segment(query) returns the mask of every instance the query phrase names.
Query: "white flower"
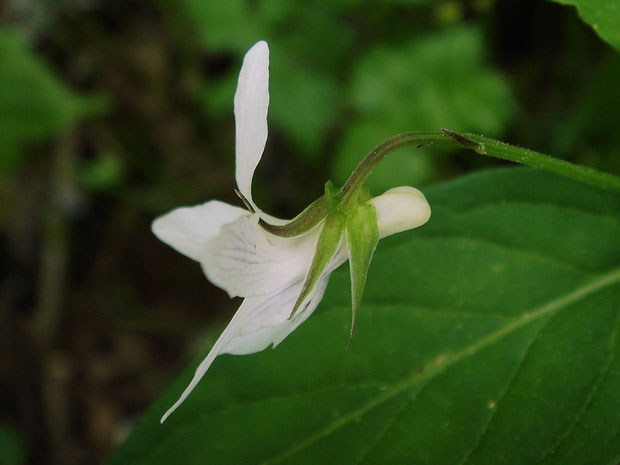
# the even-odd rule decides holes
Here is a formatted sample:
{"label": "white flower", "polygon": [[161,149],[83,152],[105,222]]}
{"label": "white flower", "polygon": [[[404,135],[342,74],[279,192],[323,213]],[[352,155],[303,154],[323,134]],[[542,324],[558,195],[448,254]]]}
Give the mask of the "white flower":
{"label": "white flower", "polygon": [[[192,380],[178,400],[162,417],[162,423],[185,400],[219,354],[248,354],[263,350],[270,345],[276,346],[313,313],[323,296],[330,274],[356,250],[355,243],[364,248],[363,235],[356,243],[354,221],[349,221],[346,236],[343,231],[346,214],[341,221],[330,216],[296,237],[282,237],[268,232],[259,224],[261,220],[272,225],[284,225],[290,222],[271,217],[257,208],[252,198],[251,185],[254,172],[263,152],[267,138],[268,86],[269,51],[266,42],[262,41],[254,45],[245,56],[239,77],[234,103],[236,127],[236,180],[238,188],[254,212],[213,200],[197,206],[177,208],[153,221],[152,230],[157,237],[178,251],[200,263],[208,279],[231,295],[245,298],[240,307],[207,356],[198,367]],[[430,215],[430,208],[422,193],[411,187],[398,187],[365,202],[363,211],[371,213],[379,238],[425,224]],[[367,262],[363,267],[363,275],[354,286],[354,310],[356,293],[361,297]],[[366,257],[369,264],[377,238]],[[321,264],[316,261],[319,252],[323,253]]]}

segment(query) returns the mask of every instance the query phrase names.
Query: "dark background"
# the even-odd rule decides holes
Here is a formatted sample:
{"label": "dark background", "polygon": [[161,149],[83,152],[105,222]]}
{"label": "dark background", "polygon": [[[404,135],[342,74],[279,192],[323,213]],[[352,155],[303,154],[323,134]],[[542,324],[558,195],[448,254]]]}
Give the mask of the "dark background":
{"label": "dark background", "polygon": [[[477,132],[603,170],[620,172],[620,93],[620,58],[566,7],[542,1],[323,0],[312,2],[289,0],[172,1],[14,0],[0,3],[0,334],[2,356],[0,367],[0,464],[38,463],[45,464],[102,463],[128,433],[140,414],[203,347],[207,338],[232,315],[238,303],[206,281],[198,265],[157,241],[150,231],[151,220],[172,208],[217,198],[235,204],[233,96],[242,56],[256,40],[267,39],[271,48],[270,141],[254,182],[255,200],[266,210],[281,217],[293,216],[321,194],[326,179],[341,183],[365,153],[384,139],[401,131],[450,129]],[[421,187],[500,163],[465,152],[430,152],[408,149],[389,157],[368,181],[374,194],[403,183]]]}

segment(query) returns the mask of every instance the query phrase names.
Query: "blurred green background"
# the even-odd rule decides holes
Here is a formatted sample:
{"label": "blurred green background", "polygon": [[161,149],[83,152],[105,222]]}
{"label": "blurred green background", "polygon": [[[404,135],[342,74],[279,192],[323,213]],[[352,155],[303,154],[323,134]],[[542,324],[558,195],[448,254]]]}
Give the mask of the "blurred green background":
{"label": "blurred green background", "polygon": [[[9,0],[0,4],[0,248],[1,257],[0,334],[3,355],[0,367],[0,464],[102,463],[128,432],[140,414],[204,345],[205,335],[231,316],[238,304],[205,280],[199,266],[157,241],[150,231],[151,219],[174,207],[218,199],[239,204],[234,194],[234,126],[232,100],[243,53],[260,38],[268,41],[271,49],[271,95],[269,142],[254,182],[255,199],[264,209],[279,216],[293,216],[320,195],[327,178],[340,185],[366,152],[386,138],[403,131],[450,129],[476,132],[607,171],[620,173],[620,57],[581,22],[572,8],[535,0],[318,0],[310,3],[291,0],[163,0],[148,2],[125,0]],[[367,182],[374,194],[398,185],[423,186],[501,163],[468,153],[405,149],[390,156]]]}

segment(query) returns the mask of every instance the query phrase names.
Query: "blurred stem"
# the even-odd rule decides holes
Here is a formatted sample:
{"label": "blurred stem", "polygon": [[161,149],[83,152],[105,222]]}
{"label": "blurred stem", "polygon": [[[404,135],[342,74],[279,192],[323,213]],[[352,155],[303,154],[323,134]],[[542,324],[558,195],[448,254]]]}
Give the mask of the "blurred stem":
{"label": "blurred stem", "polygon": [[395,150],[407,146],[465,147],[473,150],[478,154],[510,161],[545,170],[588,184],[596,186],[606,190],[620,192],[620,177],[559,159],[537,152],[503,143],[486,137],[468,133],[462,135],[443,128],[441,132],[421,132],[400,134],[386,140],[372,150],[358,165],[345,184],[342,190],[342,202],[347,202],[363,184],[379,162]]}
{"label": "blurred stem", "polygon": [[41,422],[46,426],[54,454],[50,459],[50,463],[61,463],[66,451],[69,427],[68,408],[68,389],[69,373],[67,359],[54,347],[62,321],[64,306],[63,297],[65,289],[68,257],[69,253],[69,228],[67,222],[67,215],[73,206],[74,198],[74,175],[76,151],[75,146],[75,133],[69,132],[60,138],[52,154],[50,175],[49,193],[44,211],[40,236],[41,248],[38,289],[38,300],[32,327],[33,347],[41,366],[41,393],[44,410],[44,417]]}
{"label": "blurred stem", "polygon": [[65,217],[73,197],[75,154],[73,135],[69,133],[60,139],[53,153],[53,158],[50,176],[50,192],[42,221],[41,236],[41,263],[39,271],[38,303],[34,319],[34,335],[39,346],[43,349],[49,348],[53,342],[60,321],[62,310],[61,304],[65,281],[69,241],[68,236],[68,229]]}

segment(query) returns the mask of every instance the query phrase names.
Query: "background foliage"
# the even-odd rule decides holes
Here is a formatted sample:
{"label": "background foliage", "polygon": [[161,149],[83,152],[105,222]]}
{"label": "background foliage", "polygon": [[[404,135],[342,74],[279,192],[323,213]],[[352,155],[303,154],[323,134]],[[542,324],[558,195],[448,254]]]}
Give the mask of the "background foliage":
{"label": "background foliage", "polygon": [[[351,0],[300,2],[292,0],[168,1],[10,1],[0,5],[0,248],[3,257],[0,296],[0,337],[5,355],[2,366],[0,434],[2,463],[95,463],[104,461],[145,409],[183,367],[203,349],[208,336],[238,306],[205,281],[197,266],[158,243],[148,230],[153,217],[175,206],[217,198],[234,203],[232,97],[242,54],[258,39],[268,39],[272,51],[270,133],[266,156],[258,170],[254,196],[269,212],[292,216],[321,194],[325,179],[341,182],[368,149],[399,131],[447,128],[478,132],[604,170],[620,173],[620,111],[618,37],[618,17],[612,1],[569,2],[574,8],[543,1],[443,0]],[[381,166],[369,181],[374,193],[401,183],[424,186],[498,163],[468,154],[402,150]]]}

